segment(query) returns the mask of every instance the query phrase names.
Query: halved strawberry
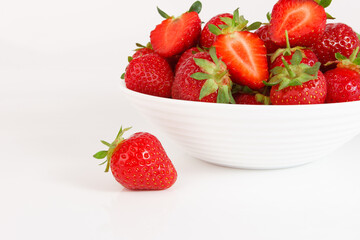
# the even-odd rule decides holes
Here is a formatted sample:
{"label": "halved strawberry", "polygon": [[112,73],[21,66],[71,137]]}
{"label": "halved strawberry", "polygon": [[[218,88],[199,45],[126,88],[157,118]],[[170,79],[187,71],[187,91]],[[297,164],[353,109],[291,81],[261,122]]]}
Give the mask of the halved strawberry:
{"label": "halved strawberry", "polygon": [[155,52],[162,56],[167,58],[175,55],[180,54],[187,49],[196,45],[199,40],[201,33],[201,21],[198,14],[201,10],[201,3],[197,0],[191,7],[189,11],[176,18],[168,15],[158,8],[160,15],[166,18],[161,24],[157,25],[155,29],[151,32],[150,37],[152,46]]}
{"label": "halved strawberry", "polygon": [[294,46],[311,46],[312,43],[320,38],[324,32],[326,23],[327,16],[324,7],[313,0],[279,0],[274,6],[272,11],[269,30],[271,39],[278,45],[282,47],[286,47],[285,30],[287,30],[289,35],[290,44]]}
{"label": "halved strawberry", "polygon": [[268,65],[266,55],[266,49],[262,40],[254,33],[243,31],[238,31],[224,35],[220,35],[214,45],[217,51],[218,56],[222,59],[228,67],[232,80],[239,84],[248,86],[253,89],[259,89],[264,87],[263,81],[267,81],[269,73],[268,72]]}
{"label": "halved strawberry", "polygon": [[219,26],[221,29],[216,26],[211,24],[208,26],[211,32],[218,36],[214,44],[218,56],[228,67],[232,81],[241,85],[245,85],[255,90],[264,87],[263,81],[267,81],[269,73],[268,74],[267,51],[263,41],[259,37],[257,34],[249,32],[249,30],[255,30],[261,26],[261,22],[256,22],[248,26],[247,27],[248,21],[243,16],[239,16],[238,8],[233,12],[233,18],[222,18],[220,19],[227,24]]}

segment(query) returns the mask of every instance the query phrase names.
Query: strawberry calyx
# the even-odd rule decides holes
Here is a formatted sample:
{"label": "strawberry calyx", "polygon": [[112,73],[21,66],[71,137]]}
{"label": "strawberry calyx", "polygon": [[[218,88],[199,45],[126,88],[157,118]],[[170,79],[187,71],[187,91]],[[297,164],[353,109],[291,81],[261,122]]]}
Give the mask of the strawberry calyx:
{"label": "strawberry calyx", "polygon": [[251,24],[248,26],[249,21],[245,19],[243,15],[239,16],[239,8],[237,8],[233,13],[233,18],[225,17],[220,17],[220,19],[226,24],[221,24],[217,26],[213,24],[208,24],[209,31],[218,36],[219,35],[226,34],[238,31],[246,31],[255,30],[259,28],[262,24],[261,22],[255,22]]}
{"label": "strawberry calyx", "polygon": [[282,55],[283,56],[289,56],[294,52],[298,50],[302,53],[302,57],[305,57],[304,52],[303,54],[302,50],[307,48],[299,46],[295,47],[291,48],[291,47],[288,35],[288,31],[286,30],[285,29],[286,47],[287,48],[280,48],[273,53],[270,58],[271,63],[273,63],[278,57]]}
{"label": "strawberry calyx", "polygon": [[325,66],[330,65],[334,63],[337,63],[337,67],[340,68],[345,68],[353,70],[360,74],[360,58],[359,53],[360,47],[357,47],[350,56],[349,58],[346,57],[340,53],[336,53],[335,55],[336,61],[332,61],[325,64]]}
{"label": "strawberry calyx", "polygon": [[205,59],[198,58],[194,58],[195,64],[200,67],[202,72],[198,72],[191,75],[192,78],[196,80],[206,80],[200,92],[199,100],[209,95],[218,91],[217,100],[218,103],[235,103],[231,92],[233,83],[231,79],[226,65],[224,62],[217,58],[215,49],[216,48],[212,47],[209,49],[209,53],[213,62]]}
{"label": "strawberry calyx", "polygon": [[130,129],[131,129],[131,127],[123,129],[122,126],[121,127],[115,139],[111,144],[103,140],[100,141],[109,148],[107,149],[109,150],[103,150],[98,152],[93,155],[94,158],[99,159],[104,159],[106,156],[106,160],[103,162],[98,165],[102,165],[106,163],[106,167],[105,172],[108,172],[110,167],[110,161],[113,154],[115,150],[125,139],[122,137],[124,133]]}
{"label": "strawberry calyx", "polygon": [[[199,14],[201,11],[202,7],[202,3],[199,1],[197,1],[193,3],[190,8],[187,12],[197,12]],[[166,19],[172,18],[173,19],[177,19],[173,16],[170,16],[158,7],[157,6],[157,10],[160,15],[161,16]],[[179,18],[182,16],[178,17]]]}
{"label": "strawberry calyx", "polygon": [[291,86],[299,86],[308,81],[318,79],[318,73],[320,66],[320,62],[315,63],[312,67],[306,64],[301,63],[302,59],[302,54],[300,50],[296,50],[290,62],[291,64],[287,63],[284,57],[282,57],[282,61],[285,67],[277,66],[271,70],[272,75],[271,79],[267,82],[263,81],[266,86],[272,86],[279,85],[278,91]]}

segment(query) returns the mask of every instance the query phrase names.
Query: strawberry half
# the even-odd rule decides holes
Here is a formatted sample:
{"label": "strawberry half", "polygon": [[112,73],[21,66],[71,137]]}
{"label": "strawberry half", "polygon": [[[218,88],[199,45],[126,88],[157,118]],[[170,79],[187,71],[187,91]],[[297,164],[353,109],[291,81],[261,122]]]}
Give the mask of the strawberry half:
{"label": "strawberry half", "polygon": [[272,11],[269,30],[271,39],[278,45],[282,47],[286,46],[285,31],[287,29],[289,36],[290,44],[294,46],[311,46],[312,43],[320,38],[324,32],[326,23],[327,16],[324,7],[313,0],[279,0],[274,6]]}
{"label": "strawberry half", "polygon": [[214,44],[218,56],[228,67],[232,80],[236,83],[247,86],[255,90],[264,87],[263,81],[268,80],[268,74],[267,51],[262,40],[254,33],[249,32],[248,30],[253,30],[258,28],[261,24],[260,22],[256,22],[247,27],[248,22],[243,16],[239,16],[238,8],[233,12],[233,19],[229,18],[220,18],[227,24],[221,26],[221,31],[217,26],[209,24],[209,30],[218,36]]}
{"label": "strawberry half", "polygon": [[191,6],[189,11],[176,18],[168,15],[164,12],[158,8],[160,15],[166,19],[153,30],[150,35],[151,44],[155,52],[162,56],[167,58],[175,55],[180,54],[189,48],[195,46],[199,40],[201,33],[201,21],[198,14],[201,10],[202,4],[198,1]]}

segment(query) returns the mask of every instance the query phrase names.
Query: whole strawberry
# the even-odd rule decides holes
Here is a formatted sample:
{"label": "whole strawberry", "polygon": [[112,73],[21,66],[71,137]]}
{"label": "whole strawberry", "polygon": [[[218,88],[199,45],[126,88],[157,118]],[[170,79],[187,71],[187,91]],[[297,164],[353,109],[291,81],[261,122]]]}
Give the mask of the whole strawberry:
{"label": "whole strawberry", "polygon": [[272,86],[270,93],[270,100],[273,105],[285,105],[308,104],[319,104],[325,102],[327,91],[326,81],[324,76],[320,70],[319,72],[320,63],[318,62],[312,67],[302,62],[302,54],[298,49],[294,54],[291,60],[290,66],[283,57],[282,59],[284,67],[276,67],[271,70],[273,76],[267,84],[265,85]]}
{"label": "whole strawberry", "polygon": [[171,86],[173,81],[174,75],[171,67],[167,61],[156,53],[151,53],[153,54],[148,54],[132,59],[126,69],[124,77],[127,88],[138,92],[161,97],[171,97]]}
{"label": "whole strawberry", "polygon": [[132,190],[162,190],[171,187],[175,182],[177,178],[177,173],[171,161],[168,157],[160,142],[156,137],[149,133],[143,132],[136,133],[127,139],[122,138],[122,134],[130,128],[123,129],[121,128],[115,140],[111,144],[104,141],[100,141],[110,148],[105,151],[101,151],[93,155],[98,159],[102,159],[106,157],[106,161],[101,164],[106,164],[105,172],[108,172],[110,168],[115,179],[126,188]]}
{"label": "whole strawberry", "polygon": [[284,58],[286,62],[290,64],[293,56],[296,51],[300,51],[301,55],[302,53],[302,58],[301,63],[308,64],[306,65],[313,66],[318,61],[317,57],[313,51],[308,48],[302,47],[295,47],[291,48],[289,40],[287,31],[285,31],[287,46],[286,48],[279,48],[276,52],[271,55],[270,62],[270,70],[278,66],[284,67],[284,65],[282,59]]}
{"label": "whole strawberry", "polygon": [[234,103],[234,101],[231,92],[232,86],[232,82],[229,76],[225,63],[217,59],[215,49],[211,48],[209,52],[202,52],[196,53],[181,66],[176,73],[172,88],[172,98],[177,99],[194,101],[226,103]]}
{"label": "whole strawberry", "polygon": [[[267,50],[267,54],[271,54],[275,52],[279,47],[278,45],[271,40],[269,30],[269,23],[265,23],[264,25],[257,29],[254,33],[257,34],[264,43]],[[271,18],[271,14],[269,13],[268,12],[267,17],[267,18],[270,23]]]}
{"label": "whole strawberry", "polygon": [[189,11],[176,18],[168,15],[164,12],[158,8],[160,15],[165,18],[150,34],[150,38],[152,46],[155,52],[162,56],[168,58],[180,54],[186,50],[196,45],[199,40],[201,33],[201,21],[198,14],[201,10],[202,4],[197,0],[191,7]]}
{"label": "whole strawberry", "polygon": [[254,33],[248,31],[256,29],[262,24],[260,22],[256,22],[247,27],[248,22],[243,16],[239,16],[238,8],[233,12],[233,18],[221,18],[227,25],[221,25],[221,31],[216,25],[209,24],[209,30],[217,36],[214,46],[216,49],[218,57],[228,66],[232,81],[238,84],[247,86],[255,90],[264,87],[263,81],[267,80],[269,75],[268,71],[267,54],[264,42]]}
{"label": "whole strawberry", "polygon": [[253,90],[246,86],[235,85],[233,88],[233,96],[236,104],[258,105],[270,105],[269,91],[269,87],[266,87],[262,89],[257,91]]}
{"label": "whole strawberry", "polygon": [[219,28],[220,29],[219,25],[224,25],[225,23],[226,22],[222,21],[222,18],[228,18],[232,19],[233,17],[233,15],[229,13],[224,13],[215,16],[208,21],[205,25],[201,33],[200,43],[201,47],[206,48],[210,48],[214,43],[217,37],[217,35],[216,35],[210,31],[208,26],[211,24]]}
{"label": "whole strawberry", "polygon": [[149,43],[145,46],[141,44],[137,43],[136,44],[136,45],[138,48],[134,50],[135,52],[132,56],[130,60],[129,58],[129,62],[133,59],[139,57],[152,53],[154,53],[154,50],[152,48],[151,43]]}
{"label": "whole strawberry", "polygon": [[176,65],[175,70],[175,74],[182,65],[189,59],[193,57],[193,55],[199,52],[201,52],[205,51],[198,47],[192,47],[184,52],[179,59]]}
{"label": "whole strawberry", "polygon": [[317,56],[320,62],[324,65],[329,62],[336,60],[335,53],[340,53],[346,57],[350,57],[350,56],[355,49],[360,46],[360,42],[358,38],[356,33],[354,32],[352,28],[345,24],[341,23],[330,23],[326,25],[325,31],[322,37],[317,41],[313,43],[311,47],[314,52]]}
{"label": "whole strawberry", "polygon": [[360,57],[357,57],[359,51],[359,47],[357,47],[348,59],[343,55],[339,53],[335,54],[338,60],[337,68],[328,71],[324,74],[327,81],[327,85],[328,91],[326,99],[327,104],[328,103],[343,102],[356,101],[360,100]]}
{"label": "whole strawberry", "polygon": [[[287,30],[289,35],[290,43],[293,46],[311,46],[313,42],[318,40],[324,32],[326,23],[327,16],[324,7],[313,0],[279,0],[274,6],[271,15],[270,26],[269,28],[270,36],[273,42],[282,47],[286,47],[285,30]],[[329,1],[320,1],[320,3],[325,2]],[[328,5],[327,2],[325,7]]]}

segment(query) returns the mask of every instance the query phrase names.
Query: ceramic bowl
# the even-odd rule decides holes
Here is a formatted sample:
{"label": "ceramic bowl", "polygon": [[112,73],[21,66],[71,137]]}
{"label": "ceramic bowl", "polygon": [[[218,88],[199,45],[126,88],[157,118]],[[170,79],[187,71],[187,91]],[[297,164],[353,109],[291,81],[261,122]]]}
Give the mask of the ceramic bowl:
{"label": "ceramic bowl", "polygon": [[323,158],[327,156],[360,133],[360,101],[344,103],[308,105],[278,106],[221,104],[186,101],[156,97],[140,93],[127,89],[122,81],[121,91],[138,111],[149,118],[180,145],[181,145],[190,156],[205,161],[224,166],[249,169],[274,169],[298,166]]}

